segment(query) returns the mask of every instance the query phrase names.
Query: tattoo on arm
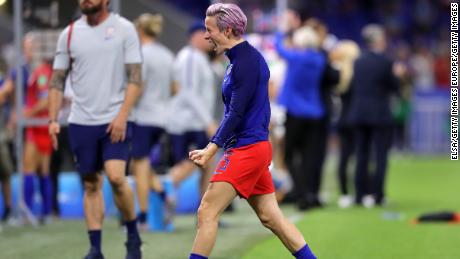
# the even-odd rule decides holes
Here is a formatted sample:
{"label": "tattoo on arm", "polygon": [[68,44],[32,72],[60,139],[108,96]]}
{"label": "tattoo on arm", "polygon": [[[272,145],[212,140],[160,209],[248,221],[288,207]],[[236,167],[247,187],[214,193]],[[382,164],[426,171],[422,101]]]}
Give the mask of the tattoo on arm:
{"label": "tattoo on arm", "polygon": [[60,91],[64,91],[65,81],[67,72],[65,71],[67,70],[54,70],[52,76],[50,83],[50,89],[56,89]]}
{"label": "tattoo on arm", "polygon": [[134,84],[140,87],[141,85],[142,87],[142,79],[141,72],[142,70],[140,62],[135,64],[126,64],[125,66],[127,74],[127,80],[129,84]]}

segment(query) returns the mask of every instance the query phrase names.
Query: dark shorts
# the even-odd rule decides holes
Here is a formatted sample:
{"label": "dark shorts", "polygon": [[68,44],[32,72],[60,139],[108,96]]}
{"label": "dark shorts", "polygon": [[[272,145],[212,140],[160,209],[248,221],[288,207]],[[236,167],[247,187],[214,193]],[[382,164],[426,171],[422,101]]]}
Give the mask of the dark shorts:
{"label": "dark shorts", "polygon": [[188,152],[194,149],[202,149],[206,147],[209,142],[209,140],[205,131],[190,131],[180,135],[172,134],[170,135],[173,148],[174,163],[177,163],[183,160],[188,159]]}
{"label": "dark shorts", "polygon": [[112,143],[110,138],[110,134],[106,132],[109,124],[91,126],[74,124],[69,124],[69,140],[76,164],[77,171],[82,174],[89,174],[101,171],[103,168],[105,160],[119,160],[128,161],[130,155],[132,132],[133,124],[128,122],[126,136],[124,142]]}
{"label": "dark shorts", "polygon": [[227,182],[231,184],[237,192],[240,197],[247,199],[254,195],[260,195],[273,193],[275,190],[269,167],[272,160],[272,148],[270,142],[266,141],[253,144],[232,149],[225,151],[224,155],[218,165],[210,181],[213,182]]}
{"label": "dark shorts", "polygon": [[144,126],[135,124],[133,125],[132,148],[132,158],[137,159],[145,158],[149,157],[151,151],[154,145],[158,144],[160,139],[164,132],[164,129],[158,127],[152,126]]}

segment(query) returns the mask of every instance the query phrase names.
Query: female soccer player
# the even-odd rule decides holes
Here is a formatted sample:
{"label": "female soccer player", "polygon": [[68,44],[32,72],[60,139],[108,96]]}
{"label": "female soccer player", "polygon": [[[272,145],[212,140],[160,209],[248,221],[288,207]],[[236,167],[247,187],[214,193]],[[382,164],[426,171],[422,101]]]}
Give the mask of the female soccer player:
{"label": "female soccer player", "polygon": [[206,37],[213,45],[217,53],[225,52],[230,61],[222,86],[223,98],[225,106],[225,115],[217,132],[205,149],[191,151],[189,155],[190,159],[200,166],[205,166],[221,146],[225,149],[225,154],[216,169],[198,210],[198,228],[190,259],[202,259],[208,257],[215,243],[219,217],[223,211],[237,195],[247,200],[258,216],[264,226],[270,229],[297,258],[316,258],[311,251],[298,229],[284,217],[276,201],[272,179],[268,168],[272,159],[271,145],[268,141],[268,128],[270,116],[270,110],[268,94],[268,81],[270,76],[267,64],[261,54],[242,37],[248,20],[239,7],[233,4],[224,4],[218,3],[210,6],[206,13],[205,25],[207,30]]}

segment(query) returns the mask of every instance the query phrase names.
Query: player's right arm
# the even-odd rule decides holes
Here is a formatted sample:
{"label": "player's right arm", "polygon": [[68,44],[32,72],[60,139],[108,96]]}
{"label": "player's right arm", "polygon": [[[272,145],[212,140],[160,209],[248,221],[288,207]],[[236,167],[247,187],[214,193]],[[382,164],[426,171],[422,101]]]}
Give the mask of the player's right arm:
{"label": "player's right arm", "polygon": [[53,146],[56,150],[58,147],[57,134],[61,133],[60,132],[60,126],[57,120],[58,115],[62,102],[64,87],[66,78],[67,70],[53,70],[53,74],[51,80],[50,85],[48,106],[49,110],[50,121],[49,126],[49,133],[52,139]]}
{"label": "player's right arm", "polygon": [[57,135],[60,131],[60,126],[57,120],[58,115],[62,102],[63,95],[66,77],[70,66],[70,58],[68,46],[68,40],[69,27],[67,27],[60,35],[58,40],[56,53],[53,66],[53,72],[50,83],[48,108],[49,110],[50,121],[49,126],[49,133],[52,139],[53,146],[56,150],[58,147]]}

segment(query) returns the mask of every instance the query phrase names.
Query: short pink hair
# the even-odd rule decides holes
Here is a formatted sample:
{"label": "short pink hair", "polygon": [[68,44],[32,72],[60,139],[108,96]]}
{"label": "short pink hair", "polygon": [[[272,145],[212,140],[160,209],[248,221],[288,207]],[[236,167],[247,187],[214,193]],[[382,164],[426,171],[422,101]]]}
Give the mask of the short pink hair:
{"label": "short pink hair", "polygon": [[209,6],[206,12],[206,16],[216,17],[217,26],[221,32],[227,28],[231,28],[235,36],[239,37],[244,34],[247,24],[247,17],[243,12],[237,5],[233,4],[216,3]]}

